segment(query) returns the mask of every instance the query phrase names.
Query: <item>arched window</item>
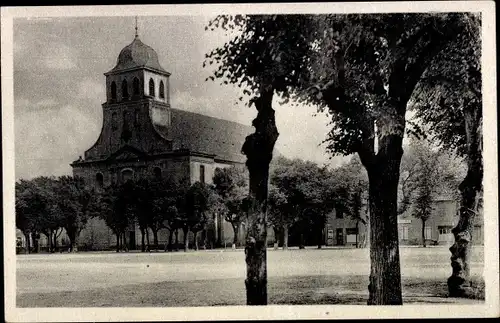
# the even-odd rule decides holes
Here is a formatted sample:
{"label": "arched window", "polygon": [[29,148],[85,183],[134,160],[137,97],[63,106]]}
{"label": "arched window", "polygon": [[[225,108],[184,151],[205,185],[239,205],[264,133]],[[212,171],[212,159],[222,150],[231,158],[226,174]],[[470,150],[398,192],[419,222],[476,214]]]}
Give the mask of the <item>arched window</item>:
{"label": "arched window", "polygon": [[153,80],[152,77],[149,81],[149,95],[151,96],[155,96],[155,85]]}
{"label": "arched window", "polygon": [[154,170],[153,169],[155,179],[159,180],[160,179],[162,178],[162,173],[161,168],[157,167],[155,167]]}
{"label": "arched window", "polygon": [[139,95],[140,93],[140,83],[138,78],[136,76],[133,80],[133,95]]}
{"label": "arched window", "polygon": [[164,85],[163,81],[160,81],[159,94],[160,98],[164,98],[165,96],[165,92]]}
{"label": "arched window", "polygon": [[116,83],[113,81],[111,84],[111,98],[112,100],[116,100],[117,96],[117,90]]}
{"label": "arched window", "polygon": [[133,179],[134,171],[128,168],[127,169],[123,169],[121,172],[122,178],[122,182],[124,183],[128,181]]}
{"label": "arched window", "polygon": [[125,79],[122,83],[122,98],[127,98],[129,97],[128,90],[128,85],[126,80]]}
{"label": "arched window", "polygon": [[97,173],[96,176],[96,183],[98,188],[102,188],[103,186],[103,174],[101,173]]}

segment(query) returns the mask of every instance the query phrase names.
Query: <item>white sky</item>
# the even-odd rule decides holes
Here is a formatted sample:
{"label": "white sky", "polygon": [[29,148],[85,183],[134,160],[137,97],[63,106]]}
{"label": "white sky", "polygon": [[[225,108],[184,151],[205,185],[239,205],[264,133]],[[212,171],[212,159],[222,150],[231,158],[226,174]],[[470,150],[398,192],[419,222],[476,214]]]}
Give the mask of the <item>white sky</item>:
{"label": "white sky", "polygon": [[[114,67],[120,50],[134,39],[135,17],[83,17],[79,18],[54,18],[32,19],[18,18],[14,20],[14,82],[16,178],[30,178],[41,175],[54,175],[71,174],[70,163],[84,153],[98,138],[102,124],[102,112],[101,105],[105,100],[105,78],[103,74]],[[181,16],[139,17],[139,35],[142,41],[156,50],[162,66],[171,73],[171,99],[172,107],[210,115],[250,125],[255,115],[255,109],[244,106],[237,98],[242,95],[239,88],[205,80],[212,70],[202,67],[205,53],[225,42],[228,37],[223,32],[204,31],[205,25],[211,17]],[[345,159],[340,157],[330,160],[321,143],[326,136],[328,118],[323,115],[312,116],[316,112],[310,107],[276,106],[277,125],[280,135],[275,148],[286,157],[298,157],[321,163],[329,163],[333,166]]]}

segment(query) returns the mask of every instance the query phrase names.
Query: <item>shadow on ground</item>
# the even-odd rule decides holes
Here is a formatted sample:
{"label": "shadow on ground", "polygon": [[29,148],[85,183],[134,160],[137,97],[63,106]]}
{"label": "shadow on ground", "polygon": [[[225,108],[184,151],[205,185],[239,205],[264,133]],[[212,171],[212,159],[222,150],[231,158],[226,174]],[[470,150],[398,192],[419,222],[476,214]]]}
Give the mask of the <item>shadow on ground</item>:
{"label": "shadow on ground", "polygon": [[[245,289],[243,279],[218,279],[181,282],[168,282],[136,284],[81,291],[72,291],[45,293],[25,293],[17,295],[17,307],[165,307],[245,305]],[[330,304],[365,305],[368,297],[367,287],[369,278],[365,276],[330,276],[298,276],[270,279],[268,285],[268,294],[269,304],[290,305],[325,305]],[[403,277],[403,295],[404,303],[449,304],[475,304],[484,302],[484,281],[478,277],[474,279],[478,292],[475,300],[448,298],[446,282],[439,280]]]}

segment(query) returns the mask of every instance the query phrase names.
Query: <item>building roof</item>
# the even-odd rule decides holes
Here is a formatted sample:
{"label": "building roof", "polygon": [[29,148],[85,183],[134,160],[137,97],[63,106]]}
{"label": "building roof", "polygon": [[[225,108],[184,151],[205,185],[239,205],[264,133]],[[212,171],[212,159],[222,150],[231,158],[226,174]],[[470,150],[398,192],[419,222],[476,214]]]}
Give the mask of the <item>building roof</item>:
{"label": "building roof", "polygon": [[126,70],[134,68],[151,68],[162,72],[167,73],[161,66],[159,63],[158,56],[155,50],[141,41],[137,35],[136,35],[135,39],[128,45],[122,49],[118,57],[116,66],[108,73],[115,72],[122,70]]}
{"label": "building roof", "polygon": [[195,152],[204,153],[214,155],[216,159],[243,163],[247,159],[241,152],[241,148],[247,136],[253,132],[253,128],[242,124],[187,111],[175,109],[171,109],[171,122],[170,127],[161,129],[166,132],[165,136],[173,140],[174,148],[179,149],[188,149]]}

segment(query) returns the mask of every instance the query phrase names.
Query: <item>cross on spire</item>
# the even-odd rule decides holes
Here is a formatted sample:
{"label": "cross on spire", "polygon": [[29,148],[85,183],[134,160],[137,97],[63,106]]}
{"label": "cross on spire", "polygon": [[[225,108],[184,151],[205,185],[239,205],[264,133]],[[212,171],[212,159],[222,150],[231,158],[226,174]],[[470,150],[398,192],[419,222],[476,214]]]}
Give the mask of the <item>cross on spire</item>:
{"label": "cross on spire", "polygon": [[137,39],[138,35],[138,25],[137,16],[135,16],[135,36]]}

